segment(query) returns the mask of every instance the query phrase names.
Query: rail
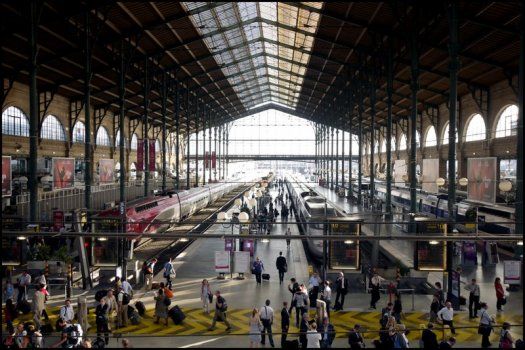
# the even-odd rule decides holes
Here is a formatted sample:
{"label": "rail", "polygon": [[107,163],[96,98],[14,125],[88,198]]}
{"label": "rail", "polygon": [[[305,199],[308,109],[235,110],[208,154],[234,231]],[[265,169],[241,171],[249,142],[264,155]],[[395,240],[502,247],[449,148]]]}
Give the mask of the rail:
{"label": "rail", "polygon": [[[411,311],[415,311],[415,289],[411,288],[403,288],[401,289],[395,288],[395,292],[402,293],[410,293],[412,298],[411,299]],[[379,288],[379,291],[383,293],[384,294],[393,294],[389,288]],[[370,292],[371,288],[367,287],[366,289],[367,293]]]}

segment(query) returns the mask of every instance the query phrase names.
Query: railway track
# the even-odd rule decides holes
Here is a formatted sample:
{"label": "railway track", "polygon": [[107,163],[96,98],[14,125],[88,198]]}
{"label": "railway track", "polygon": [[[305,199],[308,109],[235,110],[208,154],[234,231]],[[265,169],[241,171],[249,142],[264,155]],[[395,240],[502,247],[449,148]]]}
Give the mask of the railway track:
{"label": "railway track", "polygon": [[[167,232],[174,233],[181,233],[202,234],[216,221],[216,217],[219,212],[228,210],[240,193],[243,193],[255,184],[251,183],[248,185],[244,184],[237,187],[197,213],[181,222],[176,224],[168,229]],[[160,233],[159,237],[143,239],[141,243],[134,249],[134,260],[144,261],[151,258],[156,257],[160,263],[155,264],[154,274],[158,273],[163,267],[163,262],[167,261],[168,257],[174,257],[186,249],[194,240],[168,239],[163,239]]]}

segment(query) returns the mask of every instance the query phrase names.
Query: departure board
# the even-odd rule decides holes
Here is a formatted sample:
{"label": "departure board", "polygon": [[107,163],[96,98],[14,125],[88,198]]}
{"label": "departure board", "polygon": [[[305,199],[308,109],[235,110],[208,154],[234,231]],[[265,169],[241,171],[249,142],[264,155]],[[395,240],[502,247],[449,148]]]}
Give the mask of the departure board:
{"label": "departure board", "polygon": [[[329,245],[328,256],[329,269],[337,269],[335,270],[349,269],[356,270],[360,268],[360,252],[359,241],[347,237],[341,240],[331,240]],[[334,219],[329,219],[329,233],[331,236],[344,235],[351,235],[356,237],[360,235],[360,231],[362,219],[346,218],[336,218]]]}
{"label": "departure board", "polygon": [[446,267],[446,242],[439,239],[446,236],[446,223],[437,218],[419,217],[415,217],[417,235],[436,236],[435,240],[416,241],[416,246],[414,260],[416,270],[431,271],[443,271]]}

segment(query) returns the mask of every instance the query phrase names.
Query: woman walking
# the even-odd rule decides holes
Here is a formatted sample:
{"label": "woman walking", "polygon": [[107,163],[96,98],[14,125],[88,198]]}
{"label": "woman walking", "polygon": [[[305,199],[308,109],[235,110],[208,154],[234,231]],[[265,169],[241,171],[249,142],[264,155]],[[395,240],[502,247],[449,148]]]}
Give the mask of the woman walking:
{"label": "woman walking", "polygon": [[261,284],[261,279],[262,271],[264,270],[264,266],[262,261],[257,257],[252,266],[252,273],[255,274],[257,284]]}
{"label": "woman walking", "polygon": [[203,279],[202,283],[201,284],[201,300],[203,304],[203,309],[206,314],[209,314],[209,305],[212,301],[213,300],[213,296],[209,283],[207,279]]}
{"label": "woman walking", "polygon": [[494,285],[497,298],[497,311],[499,312],[503,311],[503,307],[502,306],[506,304],[505,293],[504,288],[499,277],[498,276],[495,280]]}
{"label": "woman walking", "polygon": [[252,314],[249,321],[250,331],[249,329],[250,348],[258,348],[261,341],[261,330],[262,326],[258,310],[255,307],[252,311]]}
{"label": "woman walking", "polygon": [[158,295],[154,297],[155,303],[155,312],[156,320],[154,323],[158,324],[162,317],[165,321],[165,326],[168,326],[168,308],[170,301],[164,294],[164,290],[163,289],[159,289],[158,291]]}

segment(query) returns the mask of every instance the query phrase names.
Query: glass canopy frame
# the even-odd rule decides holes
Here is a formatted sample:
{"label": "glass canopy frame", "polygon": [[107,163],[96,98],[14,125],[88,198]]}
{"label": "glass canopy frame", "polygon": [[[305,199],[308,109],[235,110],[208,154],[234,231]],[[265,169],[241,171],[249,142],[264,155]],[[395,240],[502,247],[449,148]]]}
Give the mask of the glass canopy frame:
{"label": "glass canopy frame", "polygon": [[210,6],[205,2],[186,2],[182,4],[188,12],[193,13],[189,17],[247,111],[268,103],[278,103],[295,109],[298,100],[320,18],[319,10],[324,6],[322,2],[285,3],[281,2],[229,2],[216,6]]}

